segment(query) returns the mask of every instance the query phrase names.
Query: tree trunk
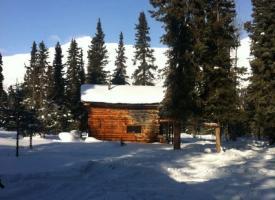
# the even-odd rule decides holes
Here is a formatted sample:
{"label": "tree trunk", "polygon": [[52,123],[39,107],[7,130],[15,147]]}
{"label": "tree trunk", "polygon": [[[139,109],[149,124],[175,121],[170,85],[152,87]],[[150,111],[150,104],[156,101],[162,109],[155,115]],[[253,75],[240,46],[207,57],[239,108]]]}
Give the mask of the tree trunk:
{"label": "tree trunk", "polygon": [[174,143],[173,141],[174,146],[174,150],[178,150],[181,149],[181,144],[180,131],[181,127],[179,122],[178,121],[174,121],[173,123],[174,131]]}
{"label": "tree trunk", "polygon": [[19,155],[19,131],[17,127],[16,141],[16,157],[20,156]]}
{"label": "tree trunk", "polygon": [[34,148],[33,147],[32,143],[32,139],[33,133],[30,133],[30,149]]}

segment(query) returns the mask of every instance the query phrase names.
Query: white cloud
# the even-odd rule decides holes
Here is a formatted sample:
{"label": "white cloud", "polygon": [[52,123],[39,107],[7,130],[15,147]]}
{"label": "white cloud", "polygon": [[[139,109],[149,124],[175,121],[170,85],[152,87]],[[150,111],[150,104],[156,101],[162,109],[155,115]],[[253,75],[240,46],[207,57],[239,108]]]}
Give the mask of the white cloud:
{"label": "white cloud", "polygon": [[53,34],[55,35],[51,35],[49,38],[50,40],[55,42],[60,41],[61,41],[61,38],[57,35]]}
{"label": "white cloud", "polygon": [[2,55],[2,57],[4,53],[8,53],[7,52],[5,49],[1,48],[0,47],[0,52]]}

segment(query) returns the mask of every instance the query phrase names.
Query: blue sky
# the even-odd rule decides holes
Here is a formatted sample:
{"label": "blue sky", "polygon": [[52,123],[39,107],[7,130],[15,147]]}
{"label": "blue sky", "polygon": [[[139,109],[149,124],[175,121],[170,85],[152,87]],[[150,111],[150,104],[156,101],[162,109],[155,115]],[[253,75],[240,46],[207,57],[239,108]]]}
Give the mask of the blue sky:
{"label": "blue sky", "polygon": [[[53,46],[58,40],[62,43],[68,42],[73,37],[77,37],[89,35],[93,36],[95,32],[96,22],[100,16],[101,19],[106,42],[117,42],[119,33],[121,30],[124,34],[126,44],[134,44],[135,32],[134,28],[140,11],[145,11],[147,14],[147,20],[151,29],[150,31],[152,43],[150,44],[155,47],[163,46],[160,42],[160,37],[163,32],[160,23],[151,18],[147,11],[151,9],[149,0],[0,0],[0,17],[1,23],[0,34],[0,50],[3,55],[11,55],[16,53],[29,52],[33,40],[38,41],[44,40],[47,46]],[[250,19],[251,11],[251,5],[250,0],[236,0],[238,16],[238,21],[244,22]]]}

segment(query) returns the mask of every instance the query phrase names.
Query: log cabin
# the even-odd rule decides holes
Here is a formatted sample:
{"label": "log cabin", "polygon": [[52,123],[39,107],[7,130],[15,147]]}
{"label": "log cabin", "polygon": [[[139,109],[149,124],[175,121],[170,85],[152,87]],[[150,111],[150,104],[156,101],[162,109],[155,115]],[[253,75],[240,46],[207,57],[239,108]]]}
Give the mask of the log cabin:
{"label": "log cabin", "polygon": [[159,141],[160,127],[160,119],[159,112],[160,104],[164,97],[164,90],[162,87],[150,86],[110,85],[96,85],[86,84],[81,86],[81,100],[87,109],[88,111],[88,127],[89,135],[98,139],[102,140],[144,142],[154,142]]}

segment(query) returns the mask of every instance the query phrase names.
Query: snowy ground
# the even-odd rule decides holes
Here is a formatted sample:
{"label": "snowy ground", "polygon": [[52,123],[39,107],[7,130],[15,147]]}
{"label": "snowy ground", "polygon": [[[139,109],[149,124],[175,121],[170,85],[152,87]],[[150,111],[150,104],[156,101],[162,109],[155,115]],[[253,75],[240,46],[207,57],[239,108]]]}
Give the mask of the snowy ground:
{"label": "snowy ground", "polygon": [[267,200],[275,199],[275,147],[268,148],[263,142],[256,142],[241,139],[237,142],[223,143],[224,152],[219,154],[215,153],[214,141],[209,138],[194,138],[183,134],[182,151],[173,151],[171,145],[159,144],[140,144],[130,143],[121,147],[118,142],[103,142],[90,139],[86,142],[80,141],[66,143],[59,141],[57,137],[47,136],[45,140],[38,137],[34,137],[34,150],[29,150],[28,145],[28,138],[20,138],[20,157],[15,158],[15,133],[11,132],[0,131],[0,177],[6,188],[0,190],[0,200],[45,200],[65,200],[117,199],[121,200],[136,199],[205,199],[260,199]]}

